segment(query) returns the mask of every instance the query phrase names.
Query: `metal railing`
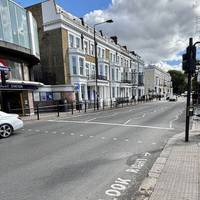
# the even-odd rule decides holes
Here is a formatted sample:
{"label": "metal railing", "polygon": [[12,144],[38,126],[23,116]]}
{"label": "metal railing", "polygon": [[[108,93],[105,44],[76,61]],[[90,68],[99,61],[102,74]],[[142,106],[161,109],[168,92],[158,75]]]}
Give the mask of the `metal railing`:
{"label": "metal railing", "polygon": [[99,109],[98,111],[100,111],[118,108],[122,108],[126,106],[130,106],[135,105],[139,103],[142,103],[147,102],[154,99],[144,99],[146,98],[136,100],[134,99],[129,99],[129,97],[120,97],[113,100],[100,100],[102,101],[97,102],[93,100],[87,101],[88,100],[82,101],[78,101],[69,103],[59,104],[58,102],[54,102],[54,105],[50,105],[44,106],[45,105],[40,105],[40,103],[35,104],[34,108],[26,108],[24,109],[20,108],[10,109],[9,113],[16,113],[22,116],[23,119],[35,119],[39,120],[42,118],[62,117],[66,117],[68,115],[73,115],[76,113],[80,113],[80,112],[84,113],[89,112],[93,112],[97,111],[97,103],[98,103]]}

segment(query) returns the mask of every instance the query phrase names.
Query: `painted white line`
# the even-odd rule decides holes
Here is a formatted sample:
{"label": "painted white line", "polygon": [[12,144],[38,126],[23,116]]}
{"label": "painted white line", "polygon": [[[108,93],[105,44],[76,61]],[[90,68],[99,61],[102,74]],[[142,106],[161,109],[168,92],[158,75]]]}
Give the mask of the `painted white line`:
{"label": "painted white line", "polygon": [[71,136],[76,135],[74,133],[70,133]]}
{"label": "painted white line", "polygon": [[28,131],[32,131],[32,129],[28,129]]}
{"label": "painted white line", "polygon": [[117,139],[118,138],[114,138],[112,139],[116,141]]}
{"label": "painted white line", "polygon": [[139,140],[139,141],[136,142],[139,144],[143,143],[143,142]]}
{"label": "painted white line", "polygon": [[146,157],[152,155],[148,152],[147,152],[143,155]]}
{"label": "painted white line", "polygon": [[80,137],[83,137],[83,134],[80,134]]}
{"label": "painted white line", "polygon": [[92,136],[88,136],[91,138],[95,137],[91,135]]}
{"label": "painted white line", "polygon": [[100,138],[104,140],[105,138],[106,137],[102,137]]}
{"label": "painted white line", "polygon": [[64,132],[60,133],[64,135],[66,133]]}
{"label": "painted white line", "polygon": [[[117,123],[113,123],[99,122],[87,122],[87,124],[96,125],[102,125],[115,126],[130,127],[145,128],[153,129],[164,130],[174,130],[174,128],[160,127],[152,126],[148,126],[133,124],[135,125],[131,124],[125,124],[127,125]],[[59,120],[53,120],[54,122],[59,123],[69,123],[82,124],[86,124],[86,122],[84,121],[75,121]],[[47,121],[49,121],[48,119]],[[51,121],[52,123],[52,120]]]}
{"label": "painted white line", "polygon": [[55,131],[51,133],[56,134],[58,133]]}
{"label": "painted white line", "polygon": [[152,145],[156,145],[155,141],[154,143],[153,141]]}
{"label": "painted white line", "polygon": [[48,133],[48,131],[45,131],[45,133]]}
{"label": "painted white line", "polygon": [[180,114],[177,114],[175,118],[176,119],[171,120],[169,123],[169,127],[172,128],[173,128],[173,123],[177,120],[178,120]]}
{"label": "painted white line", "polygon": [[126,139],[124,140],[127,142],[130,140]]}
{"label": "painted white line", "polygon": [[126,125],[132,120],[130,119],[126,121],[123,125]]}
{"label": "painted white line", "polygon": [[35,132],[40,132],[40,130],[35,130]]}
{"label": "painted white line", "polygon": [[93,118],[91,119],[90,119],[84,122],[87,122],[85,123],[90,122],[96,119],[97,118]]}

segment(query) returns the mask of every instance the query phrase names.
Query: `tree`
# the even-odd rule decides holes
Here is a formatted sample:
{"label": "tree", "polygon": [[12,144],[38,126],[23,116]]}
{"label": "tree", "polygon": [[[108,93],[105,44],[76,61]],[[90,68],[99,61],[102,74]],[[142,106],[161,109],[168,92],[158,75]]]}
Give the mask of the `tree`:
{"label": "tree", "polygon": [[185,90],[186,92],[187,86],[187,81],[186,83],[187,78],[185,74],[183,72],[176,70],[170,70],[167,72],[171,75],[172,81],[173,92],[176,94],[180,94],[184,92]]}

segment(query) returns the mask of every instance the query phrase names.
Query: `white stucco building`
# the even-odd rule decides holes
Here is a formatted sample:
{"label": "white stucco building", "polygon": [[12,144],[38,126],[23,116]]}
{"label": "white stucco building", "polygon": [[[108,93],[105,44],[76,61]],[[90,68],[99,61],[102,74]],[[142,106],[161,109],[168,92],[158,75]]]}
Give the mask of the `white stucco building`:
{"label": "white stucco building", "polygon": [[145,68],[144,72],[145,82],[145,95],[150,96],[154,95],[155,96],[161,96],[166,98],[166,97],[171,95],[173,94],[172,83],[170,74],[166,72],[160,68],[154,65],[150,65],[146,67]]}
{"label": "white stucco building", "polygon": [[[43,73],[43,83],[50,85],[60,84],[63,85],[72,85],[74,88],[74,100],[94,100],[96,96],[96,89],[100,100],[110,101],[122,97],[126,97],[130,99],[134,96],[137,99],[144,95],[144,62],[140,56],[133,51],[129,51],[126,46],[121,46],[116,36],[110,37],[106,36],[100,31],[96,31],[98,66],[98,77],[97,90],[96,87],[96,70],[95,61],[94,38],[94,28],[85,23],[83,19],[75,16],[67,12],[57,5],[54,0],[50,0],[29,7],[37,20],[40,29],[39,33],[40,37],[41,65]],[[64,98],[71,98],[72,95],[65,92],[61,96]]]}

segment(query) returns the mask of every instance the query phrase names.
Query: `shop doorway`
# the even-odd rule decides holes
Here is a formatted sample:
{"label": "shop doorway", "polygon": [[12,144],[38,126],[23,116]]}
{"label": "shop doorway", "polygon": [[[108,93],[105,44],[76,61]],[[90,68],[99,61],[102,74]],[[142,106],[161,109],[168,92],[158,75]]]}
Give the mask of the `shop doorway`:
{"label": "shop doorway", "polygon": [[8,113],[16,113],[22,115],[24,114],[24,110],[23,97],[23,93],[20,91],[0,91],[0,97],[1,110]]}

